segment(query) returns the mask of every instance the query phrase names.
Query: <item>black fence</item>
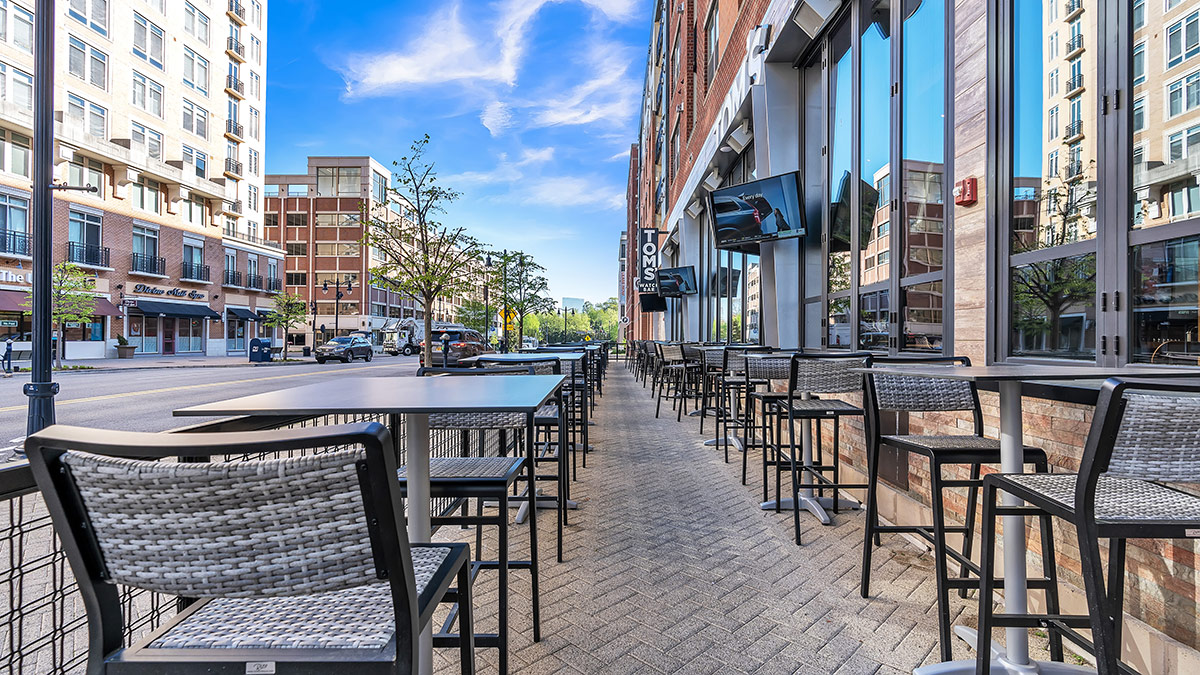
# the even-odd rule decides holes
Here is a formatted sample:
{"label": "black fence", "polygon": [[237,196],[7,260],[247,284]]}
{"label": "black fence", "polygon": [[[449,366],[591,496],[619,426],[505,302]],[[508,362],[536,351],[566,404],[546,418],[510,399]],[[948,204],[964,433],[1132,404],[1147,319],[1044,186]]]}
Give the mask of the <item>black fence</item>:
{"label": "black fence", "polygon": [[[34,673],[53,675],[83,672],[86,662],[88,632],[82,599],[27,464],[22,462],[0,467],[0,502],[6,505],[0,518],[0,555],[4,559],[0,575],[0,673],[11,675]],[[176,431],[213,432],[308,427],[364,421],[379,421],[392,427],[400,462],[404,462],[404,427],[399,416],[378,415],[259,418],[242,417],[204,423]],[[138,640],[180,609],[178,598],[122,587],[121,592],[125,625],[125,645]],[[462,456],[465,440],[470,452],[495,454],[499,442],[496,432],[463,436],[463,432],[434,430],[431,439],[431,454],[436,457]],[[434,499],[432,512],[443,515],[460,506],[458,502],[450,499]],[[264,458],[244,455],[213,459],[231,461]]]}

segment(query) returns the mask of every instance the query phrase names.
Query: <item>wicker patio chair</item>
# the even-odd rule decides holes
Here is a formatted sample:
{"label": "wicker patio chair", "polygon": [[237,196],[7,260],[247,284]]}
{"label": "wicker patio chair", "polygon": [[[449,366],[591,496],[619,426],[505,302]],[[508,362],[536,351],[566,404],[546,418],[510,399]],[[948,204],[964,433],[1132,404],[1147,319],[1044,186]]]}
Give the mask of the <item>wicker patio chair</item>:
{"label": "wicker patio chair", "polygon": [[[1200,529],[1200,496],[1177,489],[1169,484],[1195,484],[1200,473],[1200,385],[1172,383],[1133,383],[1111,378],[1102,386],[1078,474],[989,474],[984,480],[979,636],[985,645],[993,627],[1046,626],[1052,635],[1064,637],[1095,656],[1099,675],[1134,672],[1120,662],[1127,539],[1191,539]],[[1085,615],[1053,616],[993,616],[996,517],[1007,515],[1062,518],[1075,528],[1089,613]],[[1025,507],[997,506],[997,491],[1004,491],[1025,500]],[[977,659],[977,673],[990,673],[989,651],[984,648]],[[1099,540],[1108,539],[1108,579],[1104,575]],[[1077,629],[1091,629],[1090,641]],[[1057,607],[1049,607],[1047,614],[1058,615]]]}
{"label": "wicker patio chair", "polygon": [[[924,538],[932,545],[936,577],[941,661],[949,661],[952,656],[949,591],[956,588],[964,598],[966,591],[979,585],[977,579],[968,578],[969,574],[979,575],[979,568],[971,559],[977,498],[982,464],[1000,464],[1000,441],[983,436],[983,418],[975,383],[964,380],[869,374],[865,376],[865,429],[868,452],[868,483],[860,589],[862,597],[869,597],[872,552],[881,534],[907,533]],[[878,521],[879,458],[881,446],[885,445],[925,456],[930,462],[930,498],[933,524],[881,525]],[[973,434],[943,435],[881,434],[881,415],[885,413],[926,412],[970,412],[973,420]],[[946,524],[944,491],[951,488],[967,488],[965,524]],[[970,365],[966,357],[872,358],[867,365],[880,363]],[[1043,473],[1047,470],[1047,456],[1041,448],[1025,447],[1023,461]],[[1047,578],[1030,580],[1029,588],[1054,589],[1057,582],[1053,563],[1048,566]],[[947,479],[942,472],[948,466],[967,466],[969,479]],[[945,539],[948,534],[961,535],[961,548],[950,547]],[[948,568],[951,559],[959,564],[959,578],[950,578]],[[1049,517],[1041,520],[1043,541],[1050,538]],[[1057,595],[1049,592],[1048,603],[1057,613]],[[1048,546],[1047,561],[1053,561],[1053,553]],[[1060,643],[1051,645],[1054,652],[1062,649]]]}
{"label": "wicker patio chair", "polygon": [[[80,589],[90,629],[87,673],[246,673],[270,663],[274,673],[343,673],[358,667],[366,672],[418,673],[418,637],[438,603],[458,601],[462,673],[474,672],[469,546],[463,544],[408,544],[391,434],[378,422],[352,425],[254,432],[149,434],[52,425],[25,442],[32,470]],[[123,616],[118,585],[197,600],[133,646],[123,646]],[[322,452],[281,459],[188,463],[160,460],[310,450]]]}

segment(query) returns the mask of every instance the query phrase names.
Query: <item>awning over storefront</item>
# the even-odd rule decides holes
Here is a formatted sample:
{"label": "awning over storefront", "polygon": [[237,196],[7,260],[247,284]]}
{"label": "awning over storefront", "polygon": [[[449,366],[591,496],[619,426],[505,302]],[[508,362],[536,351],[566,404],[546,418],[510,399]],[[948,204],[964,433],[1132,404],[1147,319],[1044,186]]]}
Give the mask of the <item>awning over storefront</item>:
{"label": "awning over storefront", "polygon": [[243,308],[231,307],[226,308],[227,313],[235,318],[251,321],[256,321],[260,320],[260,316],[251,310]]}
{"label": "awning over storefront", "polygon": [[148,316],[153,316],[157,315],[180,318],[194,318],[217,319],[222,318],[219,314],[206,305],[187,303],[177,303],[147,300],[138,298],[136,307],[128,308],[133,312],[139,312]]}
{"label": "awning over storefront", "polygon": [[96,297],[94,301],[93,312],[93,316],[121,316],[122,314],[119,308],[112,304],[108,299],[101,297]]}
{"label": "awning over storefront", "polygon": [[17,312],[22,312],[27,311],[25,304],[27,293],[23,291],[4,290],[0,290],[0,311]]}
{"label": "awning over storefront", "polygon": [[259,309],[261,310],[257,310],[257,315],[262,322],[270,318],[273,313],[273,310],[265,310]]}

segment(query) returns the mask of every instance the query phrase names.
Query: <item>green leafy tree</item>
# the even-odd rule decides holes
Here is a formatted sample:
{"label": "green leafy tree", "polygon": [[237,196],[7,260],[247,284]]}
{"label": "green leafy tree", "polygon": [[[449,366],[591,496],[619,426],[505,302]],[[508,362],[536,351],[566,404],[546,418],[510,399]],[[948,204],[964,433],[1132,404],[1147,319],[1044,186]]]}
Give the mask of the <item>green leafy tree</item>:
{"label": "green leafy tree", "polygon": [[[95,297],[92,291],[95,282],[83,269],[69,262],[63,262],[54,266],[51,278],[51,319],[57,328],[59,338],[55,356],[56,368],[62,369],[62,359],[65,354],[65,329],[67,323],[91,323],[94,313]],[[31,315],[33,304],[33,289],[30,287],[24,302],[25,314]]]}
{"label": "green leafy tree", "polygon": [[[544,275],[545,268],[535,262],[531,256],[521,251],[513,251],[505,253],[492,252],[493,259],[500,262],[491,269],[493,283],[499,290],[497,301],[499,307],[508,312],[515,320],[517,332],[516,343],[518,346],[525,333],[525,320],[527,316],[552,309],[554,305],[553,300],[549,298],[548,282]],[[507,334],[508,328],[506,324],[505,329]]]}
{"label": "green leafy tree", "polygon": [[265,325],[272,328],[282,328],[284,333],[283,344],[283,360],[288,361],[288,342],[287,335],[293,329],[304,325],[307,313],[307,303],[301,296],[285,292],[275,296],[273,308],[264,321]]}
{"label": "green leafy tree", "polygon": [[470,329],[478,331],[482,334],[489,322],[489,316],[495,308],[473,299],[467,299],[457,308],[456,315],[456,321]]}
{"label": "green leafy tree", "polygon": [[[431,337],[434,305],[437,298],[468,294],[474,287],[473,271],[481,265],[481,245],[461,227],[446,227],[435,218],[462,194],[439,184],[435,164],[426,157],[430,137],[426,135],[411,145],[408,155],[393,163],[393,185],[386,187],[389,201],[401,205],[404,217],[394,217],[386,208],[380,213],[363,213],[364,233],[361,243],[376,250],[383,262],[371,269],[373,277],[391,285],[395,290],[418,300],[424,309],[424,334]],[[433,340],[427,338],[423,347],[424,363],[432,363]]]}

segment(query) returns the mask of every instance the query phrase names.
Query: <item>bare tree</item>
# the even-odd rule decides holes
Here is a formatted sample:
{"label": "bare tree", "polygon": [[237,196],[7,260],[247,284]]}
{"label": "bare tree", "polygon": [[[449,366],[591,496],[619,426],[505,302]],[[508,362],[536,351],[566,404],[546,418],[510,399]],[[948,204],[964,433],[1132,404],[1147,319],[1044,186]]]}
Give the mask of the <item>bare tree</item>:
{"label": "bare tree", "polygon": [[425,157],[430,138],[426,135],[411,145],[408,155],[393,163],[393,184],[387,188],[389,202],[399,205],[401,213],[398,217],[386,207],[378,213],[363,213],[364,232],[361,244],[375,250],[378,260],[371,270],[372,278],[418,300],[424,308],[424,363],[432,364],[432,319],[434,303],[438,297],[449,297],[467,292],[474,286],[471,276],[481,256],[481,245],[461,227],[451,228],[444,225],[435,218],[461,196],[459,192],[439,184],[434,163]]}

